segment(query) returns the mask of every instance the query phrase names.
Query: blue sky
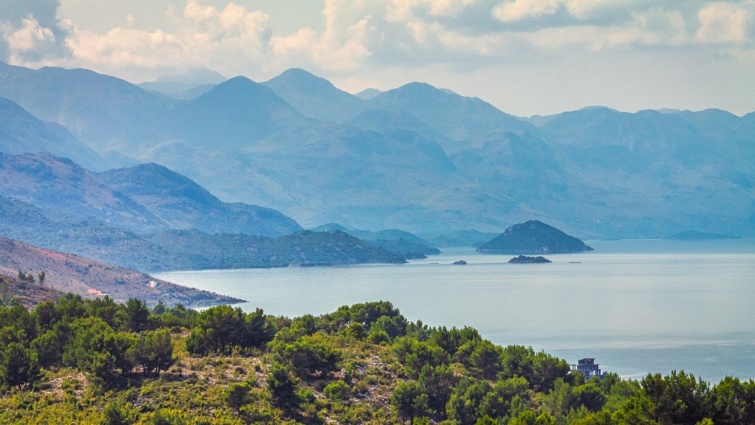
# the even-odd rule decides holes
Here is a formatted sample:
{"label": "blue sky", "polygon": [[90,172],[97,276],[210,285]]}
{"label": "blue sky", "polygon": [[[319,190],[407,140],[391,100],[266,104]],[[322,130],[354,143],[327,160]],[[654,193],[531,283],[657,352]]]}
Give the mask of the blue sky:
{"label": "blue sky", "polygon": [[718,107],[741,115],[755,110],[755,0],[712,1],[698,0],[234,0],[0,0],[0,60],[34,68],[42,66],[84,67],[139,83],[189,68],[208,67],[228,77],[243,75],[261,82],[295,66],[328,79],[341,89],[354,93],[370,87],[386,90],[414,81],[422,81],[466,95],[479,97],[507,112],[524,116],[555,113],[595,105],[603,105],[626,111],[666,108],[699,110]]}

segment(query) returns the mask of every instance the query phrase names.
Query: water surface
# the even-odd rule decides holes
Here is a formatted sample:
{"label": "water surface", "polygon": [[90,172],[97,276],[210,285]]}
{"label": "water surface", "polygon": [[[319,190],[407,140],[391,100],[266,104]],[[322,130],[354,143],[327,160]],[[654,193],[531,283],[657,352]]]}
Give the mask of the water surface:
{"label": "water surface", "polygon": [[[340,306],[368,301],[389,300],[410,320],[420,320],[432,326],[473,326],[494,343],[528,345],[574,362],[581,357],[594,357],[604,370],[635,378],[650,372],[666,373],[682,369],[716,382],[728,374],[746,379],[755,377],[755,240],[703,241],[646,241],[590,241],[596,252],[550,256],[551,264],[507,264],[511,256],[479,254],[470,248],[444,249],[443,254],[401,265],[367,265],[338,267],[195,271],[162,273],[156,276],[180,284],[250,300],[239,306],[248,311],[260,306],[268,314],[294,316],[332,312]],[[462,259],[469,263],[465,266],[451,264]]]}

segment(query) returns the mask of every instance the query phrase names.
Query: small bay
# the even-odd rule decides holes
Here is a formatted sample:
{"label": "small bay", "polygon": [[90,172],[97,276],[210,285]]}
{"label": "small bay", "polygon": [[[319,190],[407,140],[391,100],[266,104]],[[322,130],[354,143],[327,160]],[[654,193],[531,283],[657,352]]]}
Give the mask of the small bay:
{"label": "small bay", "polygon": [[[471,248],[447,248],[439,255],[401,265],[366,265],[335,267],[298,267],[271,269],[180,271],[155,274],[163,280],[249,300],[239,306],[247,311],[260,307],[268,314],[294,316],[332,312],[340,306],[369,301],[390,300],[410,321],[420,320],[431,326],[473,326],[486,338],[500,345],[519,344],[543,350],[572,362],[584,357],[595,357],[602,369],[635,379],[654,372],[666,373],[682,369],[713,382],[730,375],[745,379],[755,378],[755,239],[703,241],[628,240],[624,241],[587,241],[596,251],[585,253],[547,256],[551,264],[508,264],[511,255],[478,254]],[[455,260],[465,260],[468,265],[452,265]]]}

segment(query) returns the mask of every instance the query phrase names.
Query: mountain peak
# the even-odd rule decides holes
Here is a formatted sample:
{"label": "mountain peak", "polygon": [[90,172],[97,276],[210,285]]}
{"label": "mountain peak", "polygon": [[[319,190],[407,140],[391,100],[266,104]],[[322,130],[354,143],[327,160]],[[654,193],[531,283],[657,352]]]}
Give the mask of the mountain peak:
{"label": "mountain peak", "polygon": [[316,76],[305,70],[298,68],[292,68],[263,84],[271,89],[279,96],[292,105],[305,116],[329,122],[345,122],[354,117],[363,109],[363,101],[355,96],[339,89],[326,79]]}

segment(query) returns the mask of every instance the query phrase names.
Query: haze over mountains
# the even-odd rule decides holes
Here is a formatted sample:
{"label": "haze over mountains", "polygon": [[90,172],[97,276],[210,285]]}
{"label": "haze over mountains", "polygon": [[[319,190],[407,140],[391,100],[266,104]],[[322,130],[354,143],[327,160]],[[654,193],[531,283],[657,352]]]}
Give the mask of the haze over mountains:
{"label": "haze over mountains", "polygon": [[[8,102],[16,124],[1,124],[5,140],[29,140],[29,134],[43,134],[48,143],[20,148],[21,142],[0,144],[4,152],[43,151],[70,158],[95,171],[153,162],[188,177],[220,198],[199,191],[192,194],[211,203],[226,201],[262,205],[279,211],[307,227],[333,222],[366,229],[398,228],[425,234],[447,234],[465,228],[497,233],[514,223],[536,218],[583,237],[655,237],[691,230],[746,236],[755,235],[755,113],[739,117],[723,111],[644,111],[632,114],[598,107],[528,120],[508,115],[480,99],[469,98],[419,82],[362,98],[343,92],[325,80],[295,68],[261,85],[243,77],[232,78],[191,99],[171,98],[92,71],[45,68],[36,71],[0,63],[0,94],[32,114],[28,116]],[[129,190],[148,187],[168,170],[152,165],[141,171],[151,176],[139,183],[126,172],[107,172],[99,175],[121,195],[102,198],[123,205],[122,215],[107,219],[140,220],[159,229],[161,220],[171,215],[173,229],[189,223],[182,205],[171,205],[161,192],[134,194]],[[205,223],[191,222],[209,232],[221,231],[210,224],[224,219],[208,216],[197,206],[195,216],[206,216]],[[251,209],[228,203],[224,210],[232,215],[235,208]],[[142,207],[127,212],[129,199]],[[259,209],[256,214],[274,214],[269,210]]]}

